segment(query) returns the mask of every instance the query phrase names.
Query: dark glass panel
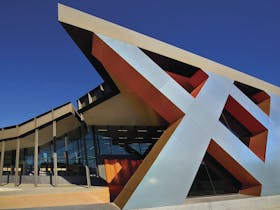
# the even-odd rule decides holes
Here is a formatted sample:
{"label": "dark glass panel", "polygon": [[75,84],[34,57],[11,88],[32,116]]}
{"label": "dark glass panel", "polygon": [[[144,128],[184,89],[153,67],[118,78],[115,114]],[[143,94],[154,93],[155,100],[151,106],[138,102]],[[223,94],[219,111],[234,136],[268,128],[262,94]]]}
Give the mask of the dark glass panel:
{"label": "dark glass panel", "polygon": [[7,151],[5,152],[4,161],[3,174],[6,175],[10,174],[14,174],[14,169],[15,157],[14,159],[15,155],[15,151]]}
{"label": "dark glass panel", "polygon": [[33,147],[31,148],[24,148],[23,151],[23,162],[24,166],[23,169],[24,167],[23,175],[34,175],[34,149]]}
{"label": "dark glass panel", "polygon": [[99,145],[100,154],[103,155],[112,154],[111,143],[111,138],[106,136],[101,135],[97,135],[97,138]]}
{"label": "dark glass panel", "polygon": [[52,168],[52,155],[51,146],[51,142],[49,142],[43,145],[39,146],[38,158],[39,170],[39,174],[42,175],[49,175],[53,172],[51,172]]}
{"label": "dark glass panel", "polygon": [[239,189],[241,188],[241,184],[222,166],[210,155],[206,153],[201,164],[194,180],[191,188],[188,194],[188,196],[196,196],[211,195],[215,195],[233,193],[238,193]]}

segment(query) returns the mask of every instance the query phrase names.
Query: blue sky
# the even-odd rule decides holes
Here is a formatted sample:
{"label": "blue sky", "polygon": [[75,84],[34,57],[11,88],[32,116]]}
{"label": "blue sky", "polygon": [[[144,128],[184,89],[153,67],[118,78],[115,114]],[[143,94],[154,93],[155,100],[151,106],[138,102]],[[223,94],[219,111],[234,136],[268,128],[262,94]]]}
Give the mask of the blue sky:
{"label": "blue sky", "polygon": [[148,0],[134,1],[123,0],[118,1],[104,0],[47,0],[43,1],[33,0],[0,0],[0,88],[1,92],[0,119],[0,127],[10,126],[24,121],[69,101],[76,103],[76,99],[92,89],[102,81],[98,75],[64,30],[57,20],[57,3],[59,2],[121,25],[221,63],[262,79],[275,85],[280,86],[279,62],[280,58],[280,0],[237,0],[233,1],[215,0],[192,0],[188,1],[180,0],[167,1],[157,0],[152,1]]}

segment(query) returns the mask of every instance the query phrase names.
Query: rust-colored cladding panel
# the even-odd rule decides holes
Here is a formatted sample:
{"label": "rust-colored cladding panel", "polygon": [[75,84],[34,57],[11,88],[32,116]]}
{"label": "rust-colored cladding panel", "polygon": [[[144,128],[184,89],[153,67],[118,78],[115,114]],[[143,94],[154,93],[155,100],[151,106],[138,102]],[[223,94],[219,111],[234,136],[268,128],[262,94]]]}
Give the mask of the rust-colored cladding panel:
{"label": "rust-colored cladding panel", "polygon": [[196,97],[202,88],[206,81],[208,77],[208,76],[206,73],[199,69],[192,77],[187,77],[180,75],[176,74],[172,72],[167,71],[168,74],[179,84],[186,90],[194,97]]}
{"label": "rust-colored cladding panel", "polygon": [[192,86],[196,88],[197,87],[202,83],[207,80],[208,76],[205,72],[200,69],[191,77],[191,78],[190,82]]}
{"label": "rust-colored cladding panel", "polygon": [[263,101],[271,97],[266,93],[267,92],[261,91],[257,93],[252,96],[252,100],[256,103],[258,104]]}
{"label": "rust-colored cladding panel", "polygon": [[261,160],[265,161],[266,148],[267,142],[268,131],[265,131],[257,135],[250,138],[249,147]]}
{"label": "rust-colored cladding panel", "polygon": [[204,81],[194,89],[191,93],[192,96],[195,97],[199,94],[200,91],[203,87],[206,82],[206,80]]}
{"label": "rust-colored cladding panel", "polygon": [[182,76],[183,75],[179,75],[172,72],[167,71],[167,72],[169,75],[170,76],[179,84],[186,90],[190,93],[193,89],[194,88],[190,83],[190,78]]}
{"label": "rust-colored cladding panel", "polygon": [[269,117],[270,114],[270,97],[268,98],[263,101],[259,103],[258,104],[259,108],[263,110]]}
{"label": "rust-colored cladding panel", "polygon": [[113,201],[117,196],[131,177],[142,162],[142,160],[138,160],[118,159],[104,159],[104,163],[106,174],[106,180],[108,184],[110,193],[110,200]]}
{"label": "rust-colored cladding panel", "polygon": [[232,97],[230,95],[225,105],[225,109],[229,112],[243,125],[254,135],[258,134],[267,130],[264,126],[260,123],[245,109]]}

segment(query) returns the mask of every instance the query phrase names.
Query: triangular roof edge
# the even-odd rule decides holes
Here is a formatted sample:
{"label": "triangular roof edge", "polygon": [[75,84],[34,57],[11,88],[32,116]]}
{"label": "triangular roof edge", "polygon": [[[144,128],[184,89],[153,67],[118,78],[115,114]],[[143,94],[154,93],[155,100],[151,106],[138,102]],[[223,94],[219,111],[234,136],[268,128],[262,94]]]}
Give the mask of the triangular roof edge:
{"label": "triangular roof edge", "polygon": [[136,46],[171,58],[200,68],[248,85],[266,91],[266,92],[280,96],[280,89],[279,87],[239,71],[195,54],[179,48],[158,40],[110,22],[70,7],[66,6],[62,4],[58,4],[58,21],[69,24],[89,31],[107,36]]}

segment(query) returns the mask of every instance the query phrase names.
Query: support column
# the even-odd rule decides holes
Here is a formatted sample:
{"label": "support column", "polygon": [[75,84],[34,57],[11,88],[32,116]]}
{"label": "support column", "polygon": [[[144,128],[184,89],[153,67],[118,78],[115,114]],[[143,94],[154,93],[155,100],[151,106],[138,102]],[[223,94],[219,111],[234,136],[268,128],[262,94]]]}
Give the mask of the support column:
{"label": "support column", "polygon": [[35,129],[35,135],[34,150],[34,186],[37,187],[38,183],[38,144],[39,136],[38,129]]}
{"label": "support column", "polygon": [[20,138],[18,138],[17,141],[16,154],[15,169],[15,178],[14,182],[15,181],[14,183],[15,187],[19,185],[18,178],[19,172],[18,174],[19,170],[19,164],[20,148]]}
{"label": "support column", "polygon": [[93,134],[93,140],[94,148],[94,152],[96,163],[96,167],[95,169],[97,174],[96,174],[98,178],[100,176],[99,169],[100,168],[99,165],[102,165],[100,156],[98,143],[96,137],[96,127],[91,127]]}
{"label": "support column", "polygon": [[81,136],[82,144],[84,152],[84,160],[85,160],[84,164],[88,166],[89,165],[88,162],[89,162],[88,159],[87,149],[86,140],[87,127],[85,123],[82,122],[81,125]]}
{"label": "support column", "polygon": [[68,148],[68,136],[67,134],[64,138],[65,144],[64,143],[65,147],[65,159],[67,174],[68,172],[69,161]]}
{"label": "support column", "polygon": [[57,175],[58,177],[57,168],[57,160],[56,145],[56,121],[53,121],[53,163],[54,179],[54,186],[57,186]]}
{"label": "support column", "polygon": [[83,145],[82,144],[84,151],[84,155],[85,163],[84,161],[86,174],[87,187],[89,188],[91,187],[90,172],[88,165],[88,156],[87,151],[86,138],[87,128],[86,124],[82,122],[81,125],[81,138]]}
{"label": "support column", "polygon": [[54,169],[53,167],[54,173],[54,181],[53,185],[56,186],[57,186],[57,174],[58,176],[57,171],[57,154],[55,151],[53,154],[53,159]]}
{"label": "support column", "polygon": [[91,186],[90,174],[89,167],[86,165],[85,164],[86,173],[87,187],[90,188]]}
{"label": "support column", "polygon": [[5,149],[5,141],[2,141],[1,157],[0,162],[0,186],[2,185],[3,181],[3,169],[4,163]]}

